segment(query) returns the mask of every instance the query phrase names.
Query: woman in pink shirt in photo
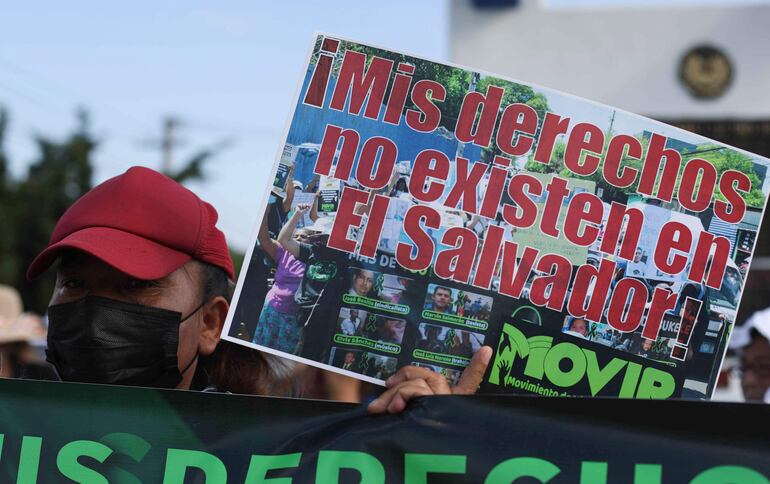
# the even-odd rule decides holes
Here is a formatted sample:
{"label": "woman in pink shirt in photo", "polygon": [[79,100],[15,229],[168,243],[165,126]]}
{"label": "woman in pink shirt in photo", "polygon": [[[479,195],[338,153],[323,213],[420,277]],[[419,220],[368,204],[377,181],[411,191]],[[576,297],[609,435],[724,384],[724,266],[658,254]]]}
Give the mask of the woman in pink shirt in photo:
{"label": "woman in pink shirt in photo", "polygon": [[294,213],[281,230],[277,240],[271,239],[266,222],[267,217],[263,217],[263,221],[258,238],[261,248],[276,264],[274,283],[267,294],[254,336],[253,343],[293,354],[298,352],[302,336],[303,325],[298,319],[299,307],[295,301],[294,296],[303,279],[307,265],[298,259],[290,248],[305,236],[305,230],[295,231],[297,223],[310,209],[309,205],[299,204]]}

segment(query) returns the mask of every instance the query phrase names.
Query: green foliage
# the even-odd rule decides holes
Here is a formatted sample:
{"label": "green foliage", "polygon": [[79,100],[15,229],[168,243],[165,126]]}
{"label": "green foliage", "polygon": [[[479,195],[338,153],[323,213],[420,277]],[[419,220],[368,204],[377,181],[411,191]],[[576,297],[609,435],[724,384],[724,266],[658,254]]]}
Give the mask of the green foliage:
{"label": "green foliage", "polygon": [[87,114],[82,110],[78,114],[76,130],[63,141],[57,141],[37,135],[38,158],[30,165],[26,178],[18,181],[6,180],[6,188],[1,205],[7,234],[3,239],[3,256],[0,265],[0,282],[16,287],[20,292],[26,309],[42,313],[46,307],[54,286],[54,276],[50,273],[33,281],[27,281],[25,275],[26,269],[38,253],[46,247],[57,220],[75,200],[91,188],[92,169],[91,156],[98,143],[90,133]]}
{"label": "green foliage", "polygon": [[565,168],[564,159],[566,144],[563,140],[556,140],[548,165],[534,160],[533,154],[530,154],[524,168],[528,171],[540,173],[561,173]]}
{"label": "green foliage", "polygon": [[[443,85],[446,89],[446,99],[442,102],[436,102],[442,113],[440,125],[453,132],[462,101],[470,85],[471,79],[471,73],[466,70],[423,60],[415,57],[399,54],[384,50],[347,42],[343,42],[340,49],[340,53],[349,50],[363,53],[367,55],[367,66],[371,61],[371,57],[376,56],[394,61],[394,65],[401,63],[408,63],[415,66],[415,71],[412,77],[412,85],[423,79],[435,80]],[[388,100],[391,82],[395,72],[394,68],[384,100]],[[415,106],[408,97],[405,109],[415,109]],[[335,63],[335,73],[336,75],[341,63]]]}
{"label": "green foliage", "polygon": [[[566,141],[562,138],[558,138],[555,142],[548,165],[534,160],[534,154],[530,154],[525,166],[525,170],[542,173],[555,173],[562,177],[582,179],[593,181],[598,189],[602,189],[604,199],[617,201],[625,203],[629,194],[635,193],[638,185],[638,178],[631,186],[624,188],[619,188],[610,184],[604,179],[603,172],[604,161],[603,156],[597,170],[589,176],[579,176],[566,169],[565,162]],[[629,157],[625,153],[621,160],[620,166],[641,170],[642,161]],[[615,133],[608,131],[605,135],[605,139],[602,153],[606,153],[609,142]],[[645,153],[649,143],[645,137],[637,136]],[[585,157],[585,153],[581,159]]]}
{"label": "green foliage", "polygon": [[[395,66],[399,63],[408,63],[415,66],[412,85],[424,79],[434,80],[442,84],[446,91],[445,101],[436,102],[442,114],[440,125],[451,133],[454,132],[464,97],[472,87],[473,73],[467,70],[446,65],[359,44],[343,41],[340,46],[339,53],[343,53],[349,50],[367,55],[367,68],[373,56],[393,60]],[[502,102],[502,107],[515,103],[524,103],[534,108],[538,113],[541,119],[548,110],[548,103],[544,95],[535,92],[531,87],[495,77],[481,77],[474,88],[478,92],[485,92],[490,84],[506,89]],[[483,152],[483,156],[488,162],[496,154],[503,154],[497,150],[493,141]],[[311,63],[316,63],[321,43],[317,39]],[[395,70],[394,68],[384,97],[385,103],[388,98]],[[416,109],[410,98],[408,98],[404,110]],[[333,74],[338,75],[341,62],[336,61],[333,68]],[[344,54],[337,54],[339,59]]]}
{"label": "green foliage", "polygon": [[537,111],[540,118],[544,116],[548,109],[547,100],[544,95],[537,93],[529,86],[520,84],[503,79],[489,76],[480,79],[476,87],[476,91],[485,93],[490,85],[496,86],[505,89],[501,105],[503,107],[516,103],[523,103],[529,105]]}
{"label": "green foliage", "polygon": [[[765,197],[762,191],[762,183],[754,170],[753,163],[750,156],[741,152],[731,149],[725,148],[721,148],[713,144],[705,144],[698,146],[697,150],[683,156],[683,166],[688,161],[694,158],[700,158],[705,159],[711,163],[716,167],[718,175],[717,180],[725,172],[729,170],[736,170],[742,172],[748,176],[751,182],[751,191],[743,196],[744,199],[749,206],[762,208],[765,203]],[[722,200],[726,199],[717,186],[715,193],[715,197]],[[700,180],[696,180],[696,186],[700,184]],[[683,182],[680,178],[679,183]]]}
{"label": "green foliage", "polygon": [[[366,54],[370,63],[373,56],[391,59],[394,63],[405,62],[415,65],[414,82],[424,79],[433,79],[445,86],[447,92],[445,101],[438,104],[442,112],[441,126],[453,133],[463,99],[472,84],[472,72],[384,50],[343,41],[339,52],[350,50]],[[562,176],[594,181],[597,187],[603,190],[603,199],[625,202],[629,195],[637,193],[638,179],[629,187],[619,188],[607,183],[603,176],[603,159],[596,172],[588,176],[576,176],[564,167],[564,158],[566,145],[564,139],[557,139],[548,164],[536,162],[531,153],[524,168],[529,171],[543,173],[556,173]],[[749,206],[762,207],[765,201],[760,181],[754,171],[750,157],[740,152],[726,148],[716,149],[712,146],[702,145],[693,153],[684,155],[682,165],[703,151],[709,151],[704,157],[715,165],[720,175],[731,168],[748,174],[752,182],[752,191],[744,196]],[[536,92],[529,86],[490,76],[479,78],[474,91],[485,93],[491,84],[505,89],[501,106],[505,107],[514,103],[524,103],[535,109],[539,117],[538,138],[543,118],[549,109],[547,98],[542,94]],[[495,147],[496,127],[490,145],[483,150],[482,156],[488,162],[496,155],[505,155]],[[626,166],[639,170],[644,166],[642,161],[624,155],[621,161],[621,168]],[[649,140],[639,134],[644,154],[648,150]],[[614,132],[605,132],[604,154]],[[315,54],[311,62],[316,62],[320,39],[316,44]],[[725,198],[717,188],[715,196],[721,199]],[[415,108],[408,99],[405,109]],[[339,69],[340,62],[336,62],[335,69]],[[388,100],[389,91],[383,99]],[[680,172],[677,188],[681,180]]]}
{"label": "green foliage", "polygon": [[[571,177],[593,181],[596,185],[597,189],[601,188],[603,191],[603,199],[610,200],[626,203],[628,195],[634,194],[638,188],[639,176],[629,187],[623,188],[619,188],[607,182],[603,174],[604,160],[603,156],[597,170],[592,174],[588,176],[578,176],[569,171],[564,165],[564,150],[560,151],[561,161],[561,168],[559,172],[562,177]],[[620,165],[620,170],[624,167],[629,167],[641,172],[643,161],[627,156],[624,152]],[[614,133],[605,133],[605,141],[602,152],[606,153],[611,138]],[[642,146],[643,153],[646,153],[649,143],[648,139],[640,136],[638,138]],[[583,161],[584,156],[580,158]]]}
{"label": "green foliage", "polygon": [[[489,86],[491,85],[503,88],[504,92],[501,104],[501,109],[512,104],[520,103],[525,104],[533,108],[538,113],[538,126],[535,137],[539,135],[543,118],[548,110],[548,105],[546,97],[543,94],[537,93],[529,86],[520,84],[503,79],[488,76],[480,79],[476,87],[477,92],[486,93]],[[508,156],[496,148],[496,139],[498,128],[496,124],[490,145],[483,150],[483,154],[487,161],[491,161],[494,155],[499,155]]]}
{"label": "green foliage", "polygon": [[239,273],[244,261],[245,255],[244,253],[230,248],[229,252],[232,260],[233,261],[234,271],[236,275]]}
{"label": "green foliage", "polygon": [[17,238],[15,232],[7,229],[13,227],[14,217],[12,198],[12,194],[9,187],[8,172],[8,160],[4,150],[5,142],[5,134],[9,121],[9,117],[7,111],[0,107],[0,201],[0,226],[6,228],[5,233],[0,238],[0,254],[4,255],[0,259],[0,281],[9,281],[14,280],[17,270],[17,262],[15,258],[5,256],[13,253]]}
{"label": "green foliage", "polygon": [[[384,50],[347,42],[342,42],[340,53],[349,50],[366,54],[370,64],[372,55],[392,60],[396,64],[403,62],[414,65],[413,84],[424,79],[434,80],[442,84],[446,90],[446,96],[444,102],[436,102],[442,113],[440,125],[449,131],[454,132],[458,116],[465,96],[471,87],[473,74],[466,70]],[[547,99],[541,94],[535,92],[531,87],[502,79],[493,77],[482,77],[478,82],[475,88],[476,92],[486,92],[489,85],[494,85],[505,89],[502,103],[503,107],[515,103],[524,103],[533,107],[538,113],[541,119],[548,109]],[[495,154],[502,154],[495,151],[494,142],[484,150],[484,157],[489,160]],[[408,97],[405,109],[416,108]],[[340,63],[335,64],[335,73],[337,75]],[[384,98],[388,99],[391,81]],[[391,75],[391,80],[395,73],[395,68]]]}
{"label": "green foliage", "polygon": [[4,150],[5,134],[9,121],[9,117],[7,112],[4,108],[0,107],[0,195],[4,194],[7,188],[6,186],[7,180],[8,160]]}
{"label": "green foliage", "polygon": [[[754,169],[751,157],[741,152],[732,149],[719,147],[712,144],[699,145],[693,152],[683,154],[682,163],[676,185],[675,194],[682,182],[700,184],[700,180],[682,180],[682,171],[687,162],[696,157],[705,159],[715,166],[719,177],[728,170],[736,170],[748,175],[752,185],[751,191],[743,196],[749,206],[758,207],[764,206],[765,198],[761,188],[762,184]],[[594,181],[597,187],[603,189],[603,199],[617,201],[624,203],[629,195],[636,194],[638,188],[639,176],[630,187],[619,188],[607,183],[603,175],[603,169],[604,159],[600,162],[599,167],[594,173],[588,176],[579,176],[566,169],[564,160],[566,143],[563,139],[557,139],[548,164],[544,164],[534,160],[533,154],[530,154],[524,169],[532,172],[545,173],[555,173],[563,177],[583,179]],[[629,167],[641,172],[643,161],[632,158],[625,154],[621,160],[621,167]],[[637,136],[642,146],[642,152],[646,153],[649,146],[649,138]],[[613,133],[605,133],[605,142],[602,153],[606,153],[609,142]],[[726,200],[717,187],[715,194],[715,198]]]}

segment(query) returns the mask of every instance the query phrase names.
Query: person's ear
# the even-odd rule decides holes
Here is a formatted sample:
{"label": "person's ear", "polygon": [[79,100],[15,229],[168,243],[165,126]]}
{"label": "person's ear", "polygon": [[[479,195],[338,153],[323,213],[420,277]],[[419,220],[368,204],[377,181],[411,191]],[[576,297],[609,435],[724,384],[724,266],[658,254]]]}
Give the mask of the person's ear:
{"label": "person's ear", "polygon": [[224,325],[229,307],[229,304],[224,297],[218,296],[207,302],[201,309],[201,321],[202,327],[199,335],[198,350],[199,354],[206,356],[212,354],[220,340],[222,329]]}

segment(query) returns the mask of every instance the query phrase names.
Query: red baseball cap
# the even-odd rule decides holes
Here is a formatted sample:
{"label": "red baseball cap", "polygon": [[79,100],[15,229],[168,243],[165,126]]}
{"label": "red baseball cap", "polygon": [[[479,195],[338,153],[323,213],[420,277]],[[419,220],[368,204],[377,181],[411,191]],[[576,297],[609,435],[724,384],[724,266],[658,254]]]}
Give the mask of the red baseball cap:
{"label": "red baseball cap", "polygon": [[166,176],[148,168],[132,167],[123,174],[103,182],[82,196],[62,215],[55,227],[48,246],[34,259],[27,271],[28,279],[36,278],[52,265],[63,249],[77,249],[92,255],[120,271],[138,279],[149,280],[161,278],[171,273],[193,258],[221,268],[233,279],[234,269],[224,235],[216,226],[218,215],[214,208],[191,191]]}

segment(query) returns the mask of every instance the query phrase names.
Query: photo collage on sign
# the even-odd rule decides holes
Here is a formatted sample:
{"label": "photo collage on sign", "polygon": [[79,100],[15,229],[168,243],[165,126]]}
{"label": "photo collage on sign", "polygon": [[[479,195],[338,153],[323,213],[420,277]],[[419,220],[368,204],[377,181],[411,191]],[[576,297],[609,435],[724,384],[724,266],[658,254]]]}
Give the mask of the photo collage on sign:
{"label": "photo collage on sign", "polygon": [[442,375],[446,378],[450,385],[455,385],[459,382],[462,375],[462,369],[457,369],[447,368],[422,362],[414,361],[410,363],[414,366],[426,368],[431,370]]}
{"label": "photo collage on sign", "polygon": [[433,363],[449,365],[462,368],[466,366],[475,352],[483,346],[491,317],[493,299],[490,297],[438,284],[432,283],[428,285],[423,307],[422,317],[418,327],[419,333],[413,352],[413,358]]}
{"label": "photo collage on sign", "polygon": [[332,347],[329,364],[340,369],[364,375],[380,380],[385,380],[395,372],[397,368],[397,359],[370,352],[338,347]]}
{"label": "photo collage on sign", "polygon": [[[687,385],[695,390],[695,395],[706,393],[712,375],[715,370],[714,355],[724,351],[726,338],[734,321],[748,263],[747,250],[741,250],[741,241],[754,240],[757,227],[748,221],[758,221],[759,211],[749,210],[746,216],[747,221],[730,228],[714,216],[712,208],[697,214],[674,211],[642,199],[628,203],[629,207],[640,210],[644,214],[645,226],[632,257],[627,260],[615,255],[609,255],[599,251],[610,205],[605,204],[605,219],[601,226],[600,238],[588,249],[587,262],[597,268],[604,257],[617,263],[611,289],[622,277],[631,277],[643,283],[650,295],[657,289],[678,294],[674,308],[664,314],[657,338],[653,339],[642,336],[642,327],[630,333],[623,333],[607,324],[607,305],[599,323],[566,316],[561,330],[566,334],[589,340],[623,352],[659,362],[671,367],[683,367]],[[673,221],[688,228],[694,236],[688,256],[692,260],[699,235],[705,231],[728,239],[731,244],[730,256],[725,262],[725,271],[720,289],[716,289],[688,279],[689,265],[681,273],[673,275],[662,272],[653,261],[658,235],[665,224]],[[685,359],[682,344],[677,343],[677,337],[687,337],[690,355]],[[688,322],[683,335],[678,330],[685,317]],[[649,300],[643,309],[646,316],[650,305]]]}
{"label": "photo collage on sign", "polygon": [[[600,344],[607,347],[633,355],[661,362],[675,366],[671,357],[671,351],[673,347],[670,343],[671,339],[659,336],[656,340],[645,338],[640,330],[630,333],[621,332],[613,328],[608,324],[592,322],[586,319],[567,316],[564,321],[563,333]],[[673,321],[677,318],[665,317],[664,321]]]}
{"label": "photo collage on sign", "polygon": [[[395,372],[408,324],[405,318],[410,312],[407,293],[414,283],[413,279],[357,267],[348,268],[347,276],[348,290],[342,295],[342,304],[337,319],[338,323],[333,339],[334,346],[329,358],[330,365],[378,379],[385,379]],[[359,355],[353,362],[349,356],[347,363],[338,356],[349,347],[352,355],[359,349],[369,350]]]}

